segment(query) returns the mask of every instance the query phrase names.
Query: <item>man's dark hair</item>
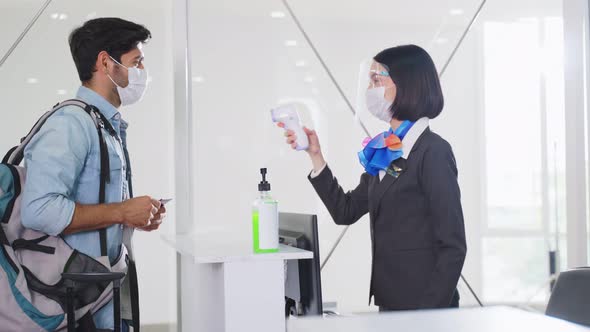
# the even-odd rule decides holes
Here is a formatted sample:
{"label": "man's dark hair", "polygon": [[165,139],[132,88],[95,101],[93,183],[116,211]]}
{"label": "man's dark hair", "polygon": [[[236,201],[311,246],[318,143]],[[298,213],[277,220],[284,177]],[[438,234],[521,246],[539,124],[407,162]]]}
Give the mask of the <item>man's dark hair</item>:
{"label": "man's dark hair", "polygon": [[441,113],[444,106],[444,100],[438,74],[433,61],[429,54],[423,49],[415,45],[404,45],[384,50],[375,56],[373,60],[385,66],[397,88],[397,92],[396,97],[391,108],[392,115],[397,119],[403,121],[407,120],[412,121],[416,121],[422,117],[435,118]]}
{"label": "man's dark hair", "polygon": [[80,27],[73,30],[69,37],[70,50],[77,69],[80,80],[83,82],[90,80],[96,70],[95,65],[98,55],[101,51],[105,51],[116,60],[120,62],[122,55],[137,47],[139,43],[146,43],[151,37],[151,32],[141,25],[118,18],[98,18],[86,22]]}

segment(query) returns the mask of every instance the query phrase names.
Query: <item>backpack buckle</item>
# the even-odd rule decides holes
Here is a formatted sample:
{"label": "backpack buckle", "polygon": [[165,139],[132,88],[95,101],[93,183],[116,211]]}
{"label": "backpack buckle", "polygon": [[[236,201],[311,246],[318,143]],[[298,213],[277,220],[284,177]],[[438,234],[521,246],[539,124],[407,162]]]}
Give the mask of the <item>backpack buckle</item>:
{"label": "backpack buckle", "polygon": [[99,118],[97,119],[98,123],[98,126],[99,124],[100,128],[105,129],[105,125],[103,120]]}

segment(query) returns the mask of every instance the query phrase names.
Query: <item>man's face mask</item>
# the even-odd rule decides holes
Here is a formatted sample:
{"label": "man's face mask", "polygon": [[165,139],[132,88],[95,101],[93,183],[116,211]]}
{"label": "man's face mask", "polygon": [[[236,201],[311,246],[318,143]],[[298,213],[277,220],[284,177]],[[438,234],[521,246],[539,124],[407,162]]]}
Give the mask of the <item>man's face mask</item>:
{"label": "man's face mask", "polygon": [[109,56],[117,65],[121,66],[127,70],[128,74],[128,84],[125,88],[115,82],[113,78],[107,73],[107,75],[113,83],[117,86],[117,90],[121,101],[121,105],[125,106],[133,104],[141,100],[147,88],[148,74],[146,69],[142,69],[135,67],[126,67],[110,56]]}

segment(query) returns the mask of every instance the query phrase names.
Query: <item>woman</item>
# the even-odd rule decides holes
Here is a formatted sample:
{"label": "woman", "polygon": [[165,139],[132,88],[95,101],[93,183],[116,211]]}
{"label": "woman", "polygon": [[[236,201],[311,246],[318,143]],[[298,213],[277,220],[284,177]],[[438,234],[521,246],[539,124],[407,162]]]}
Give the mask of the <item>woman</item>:
{"label": "woman", "polygon": [[[334,220],[338,225],[352,225],[368,212],[370,217],[372,245],[372,272],[370,294],[381,311],[435,308],[458,307],[459,297],[456,288],[466,254],[466,245],[455,158],[449,143],[429,129],[429,119],[434,119],[442,112],[444,101],[436,68],[429,54],[419,46],[409,45],[386,49],[374,57],[368,77],[370,81],[366,93],[367,108],[372,115],[388,123],[391,129],[373,138],[358,155],[366,171],[361,176],[359,186],[345,194],[324,159],[316,132],[305,128],[310,144],[308,150],[313,166],[309,179]],[[286,131],[287,143],[295,148],[297,136],[291,131]]]}

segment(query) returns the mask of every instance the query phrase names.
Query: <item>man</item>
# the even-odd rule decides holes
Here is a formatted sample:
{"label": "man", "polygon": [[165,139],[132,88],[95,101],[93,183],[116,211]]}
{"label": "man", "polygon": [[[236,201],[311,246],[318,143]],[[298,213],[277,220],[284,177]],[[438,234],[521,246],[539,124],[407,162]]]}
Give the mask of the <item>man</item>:
{"label": "man", "polygon": [[[151,38],[151,33],[143,26],[117,18],[100,18],[89,21],[72,32],[69,38],[70,49],[82,84],[75,97],[97,107],[112,126],[117,135],[111,135],[103,131],[108,149],[110,173],[105,192],[105,204],[99,204],[100,162],[100,145],[96,127],[89,115],[78,107],[68,105],[51,116],[25,150],[25,162],[27,169],[27,181],[24,189],[22,207],[22,222],[24,226],[52,235],[62,234],[66,242],[78,251],[93,257],[101,257],[101,229],[106,229],[106,253],[112,265],[122,253],[124,238],[130,238],[133,229],[152,231],[157,229],[162,221],[166,211],[159,201],[147,196],[132,198],[131,174],[126,141],[128,124],[121,118],[118,108],[140,100],[147,84],[147,75],[143,63],[142,45]],[[114,329],[113,307],[112,301],[92,317],[98,329]],[[129,323],[123,322],[123,331],[127,330]]]}

